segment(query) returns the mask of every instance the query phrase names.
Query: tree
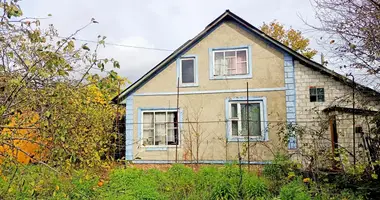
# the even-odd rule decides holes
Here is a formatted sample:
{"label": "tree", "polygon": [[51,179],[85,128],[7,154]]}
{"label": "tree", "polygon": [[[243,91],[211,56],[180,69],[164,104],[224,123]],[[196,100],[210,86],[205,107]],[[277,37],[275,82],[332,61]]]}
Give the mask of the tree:
{"label": "tree", "polygon": [[380,0],[374,0],[314,0],[314,5],[316,12],[316,18],[320,20],[321,26],[311,26],[315,29],[324,33],[329,41],[330,42],[326,43],[330,45],[333,52],[340,62],[343,67],[347,66],[357,68],[366,69],[369,74],[379,74],[380,70]]}
{"label": "tree", "polygon": [[260,28],[263,32],[297,52],[300,53],[306,57],[310,59],[315,55],[317,54],[317,51],[308,47],[310,42],[309,39],[305,38],[300,31],[291,28],[287,30],[283,27],[285,26],[275,20],[268,24],[264,23],[263,24]]}
{"label": "tree", "polygon": [[[22,11],[18,4],[18,0],[0,2],[0,96],[0,157],[2,164],[15,164],[20,154],[29,157],[32,162],[36,162],[49,166],[54,166],[69,169],[75,166],[99,166],[112,145],[108,144],[115,135],[113,124],[116,113],[115,105],[108,104],[112,97],[117,94],[119,85],[123,84],[126,80],[120,78],[115,72],[106,70],[107,66],[119,68],[119,64],[115,59],[99,58],[97,52],[100,47],[105,45],[105,37],[99,36],[98,41],[92,51],[87,44],[77,46],[74,36],[79,32],[89,26],[98,23],[95,19],[91,19],[88,24],[76,31],[68,37],[61,38],[51,24],[47,30],[40,28],[40,19],[23,17]],[[28,143],[28,147],[33,146],[32,150],[24,148],[21,141]]]}

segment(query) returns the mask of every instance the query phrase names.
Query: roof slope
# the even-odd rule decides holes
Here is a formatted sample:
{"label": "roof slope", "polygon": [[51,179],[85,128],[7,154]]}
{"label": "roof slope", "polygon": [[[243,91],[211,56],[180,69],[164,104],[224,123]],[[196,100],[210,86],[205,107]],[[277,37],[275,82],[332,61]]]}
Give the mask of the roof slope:
{"label": "roof slope", "polygon": [[158,73],[169,64],[175,60],[178,56],[185,52],[199,41],[206,36],[222,23],[226,21],[232,21],[238,24],[247,30],[269,43],[272,44],[281,51],[285,52],[291,55],[296,60],[308,67],[312,68],[316,70],[348,85],[357,87],[357,89],[362,90],[368,92],[373,95],[380,96],[380,93],[368,87],[359,84],[354,82],[346,77],[339,74],[307,58],[288,47],[276,40],[272,38],[260,30],[241,18],[230,11],[226,10],[225,12],[213,21],[201,32],[192,39],[188,41],[177,49],[171,54],[149,71],[119,94],[111,100],[116,103],[121,101],[139,88],[147,81],[148,81]]}

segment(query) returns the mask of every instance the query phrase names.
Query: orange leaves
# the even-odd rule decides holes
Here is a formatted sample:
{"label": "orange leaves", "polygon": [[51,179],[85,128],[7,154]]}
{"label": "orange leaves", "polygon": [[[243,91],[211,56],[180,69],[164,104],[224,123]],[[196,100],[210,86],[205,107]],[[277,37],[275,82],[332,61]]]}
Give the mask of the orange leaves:
{"label": "orange leaves", "polygon": [[15,158],[18,162],[23,163],[28,163],[32,162],[32,157],[37,158],[41,158],[43,154],[43,149],[41,145],[45,143],[41,139],[41,138],[38,134],[37,129],[21,128],[16,129],[15,127],[39,127],[36,124],[40,117],[37,113],[29,111],[25,111],[23,114],[17,113],[12,117],[8,126],[11,128],[5,128],[1,133],[2,138],[4,141],[0,148],[0,152],[11,156]]}
{"label": "orange leaves", "polygon": [[292,28],[286,30],[283,25],[275,20],[267,24],[265,23],[260,27],[262,31],[274,39],[275,39],[280,42],[294,50],[300,53],[306,57],[310,59],[317,53],[317,51],[308,47],[311,41],[307,38],[303,37],[301,31],[295,30]]}

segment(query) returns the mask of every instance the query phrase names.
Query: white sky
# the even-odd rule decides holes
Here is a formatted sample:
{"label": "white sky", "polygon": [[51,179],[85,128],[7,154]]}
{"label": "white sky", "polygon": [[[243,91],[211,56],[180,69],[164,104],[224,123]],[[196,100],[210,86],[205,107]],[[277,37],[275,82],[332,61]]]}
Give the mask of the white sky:
{"label": "white sky", "polygon": [[[329,54],[317,43],[320,34],[310,29],[302,20],[303,19],[312,24],[319,24],[315,18],[313,8],[309,0],[211,0],[160,0],[115,0],[111,1],[89,0],[23,0],[20,4],[26,17],[47,17],[48,13],[53,15],[49,18],[40,21],[43,25],[54,24],[61,36],[67,36],[89,22],[91,18],[95,18],[99,23],[90,26],[78,34],[76,38],[91,40],[96,40],[98,35],[108,36],[106,42],[128,45],[168,49],[175,49],[204,29],[209,23],[228,9],[258,28],[264,22],[270,22],[275,19],[285,25],[302,31],[306,37],[310,38],[312,47],[328,56]],[[127,77],[132,83],[172,52],[111,46],[109,45],[100,51],[101,56],[114,58],[120,62],[122,68],[118,71],[122,77]],[[319,63],[320,59],[319,53],[314,59]]]}

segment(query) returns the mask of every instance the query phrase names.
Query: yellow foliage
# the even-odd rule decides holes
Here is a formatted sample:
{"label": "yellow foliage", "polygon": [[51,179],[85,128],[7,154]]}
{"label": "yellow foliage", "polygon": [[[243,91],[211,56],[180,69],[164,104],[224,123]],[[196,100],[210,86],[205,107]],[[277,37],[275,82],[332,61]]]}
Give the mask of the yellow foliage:
{"label": "yellow foliage", "polygon": [[[34,126],[39,119],[39,115],[34,112],[25,112],[22,114],[18,113],[13,116],[12,117],[8,126],[11,128],[4,128],[1,133],[4,141],[0,149],[1,154],[6,154],[11,156],[21,163],[29,163],[32,161],[32,157],[40,159],[42,154],[42,142],[38,136],[36,129],[27,129],[23,127]],[[16,128],[21,125],[19,124],[23,124],[21,128]]]}
{"label": "yellow foliage", "polygon": [[306,57],[310,59],[315,55],[317,54],[317,51],[308,47],[310,43],[310,40],[302,36],[302,35],[301,31],[295,30],[292,28],[285,30],[284,26],[275,20],[268,24],[265,23],[260,27],[262,31],[274,39],[275,39],[280,42],[294,50],[300,53]]}

